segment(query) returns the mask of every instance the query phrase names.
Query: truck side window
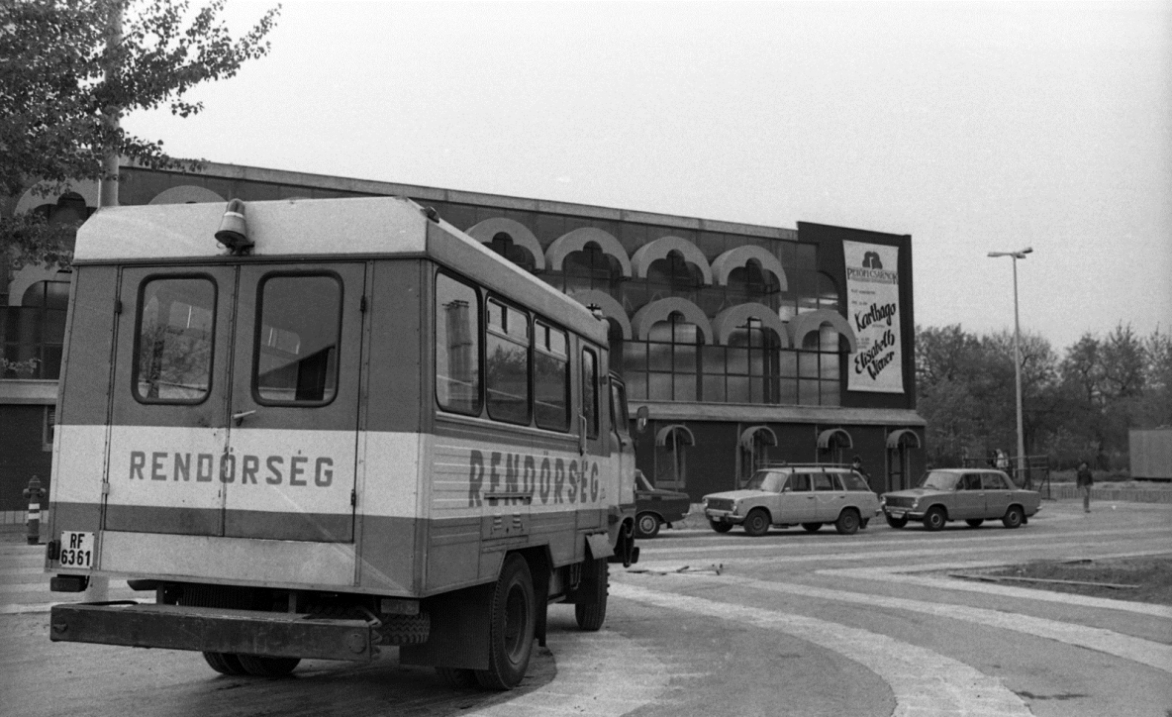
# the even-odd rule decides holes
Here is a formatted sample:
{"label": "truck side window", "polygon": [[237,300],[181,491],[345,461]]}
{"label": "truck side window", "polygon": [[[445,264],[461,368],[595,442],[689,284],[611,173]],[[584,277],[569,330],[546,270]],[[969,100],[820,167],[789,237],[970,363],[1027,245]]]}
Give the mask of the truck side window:
{"label": "truck side window", "polygon": [[481,381],[479,365],[481,331],[478,295],[474,288],[440,273],[436,278],[435,354],[436,398],[438,404],[443,410],[470,415],[479,415],[481,408]]}
{"label": "truck side window", "polygon": [[261,280],[253,383],[259,401],[267,403],[328,403],[336,393],[341,324],[342,286],[335,275],[269,275]]}
{"label": "truck side window", "polygon": [[538,427],[567,432],[570,424],[568,343],[566,332],[548,325],[538,319],[534,322],[535,334],[534,369],[534,403],[535,421]]}
{"label": "truck side window", "polygon": [[629,417],[624,385],[612,379],[611,386],[611,415],[612,429],[621,436],[625,437],[629,435]]}
{"label": "truck side window", "polygon": [[583,402],[582,412],[586,421],[586,434],[588,438],[597,438],[599,434],[599,409],[597,356],[592,349],[583,349],[582,354]]}
{"label": "truck side window", "polygon": [[147,403],[199,403],[206,399],[211,385],[216,287],[210,277],[172,277],[148,279],[141,287],[137,323],[137,345],[132,385],[136,400]]}
{"label": "truck side window", "polygon": [[523,312],[490,298],[487,303],[486,356],[486,389],[488,414],[493,419],[511,423],[528,424],[530,415],[529,355],[530,335],[528,316]]}

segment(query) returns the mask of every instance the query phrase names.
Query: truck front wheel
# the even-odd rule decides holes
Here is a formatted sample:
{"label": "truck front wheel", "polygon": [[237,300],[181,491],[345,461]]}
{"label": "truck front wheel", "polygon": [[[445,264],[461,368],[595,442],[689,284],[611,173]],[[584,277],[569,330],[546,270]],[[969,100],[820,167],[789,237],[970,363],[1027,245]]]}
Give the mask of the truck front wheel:
{"label": "truck front wheel", "polygon": [[536,599],[530,570],[525,559],[517,554],[511,554],[506,559],[493,592],[489,613],[489,665],[487,669],[476,671],[476,679],[484,689],[506,690],[516,686],[524,678],[532,652],[536,622]]}

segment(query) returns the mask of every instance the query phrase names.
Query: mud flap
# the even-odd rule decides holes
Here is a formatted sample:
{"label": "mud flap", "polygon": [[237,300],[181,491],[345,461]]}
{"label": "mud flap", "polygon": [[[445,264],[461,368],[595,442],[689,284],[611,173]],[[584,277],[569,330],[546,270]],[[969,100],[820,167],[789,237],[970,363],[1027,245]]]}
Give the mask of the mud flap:
{"label": "mud flap", "polygon": [[404,645],[399,648],[400,664],[483,670],[488,668],[490,617],[489,613],[495,584],[490,583],[425,599],[420,607],[431,615],[431,628],[427,643],[416,645]]}
{"label": "mud flap", "polygon": [[614,555],[613,549],[609,542],[607,533],[596,533],[586,536],[587,544],[594,560],[609,558]]}

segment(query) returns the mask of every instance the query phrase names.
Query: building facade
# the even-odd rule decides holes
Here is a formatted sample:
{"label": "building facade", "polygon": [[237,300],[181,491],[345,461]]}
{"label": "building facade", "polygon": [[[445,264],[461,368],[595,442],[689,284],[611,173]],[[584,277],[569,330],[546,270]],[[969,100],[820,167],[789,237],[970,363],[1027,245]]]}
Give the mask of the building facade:
{"label": "building facade", "polygon": [[[695,501],[707,493],[739,487],[759,465],[778,461],[844,463],[859,455],[876,491],[907,488],[923,469],[923,421],[915,412],[911,237],[800,222],[794,230],[599,207],[209,163],[201,173],[187,174],[124,167],[118,193],[122,205],[395,195],[413,199],[551,285],[601,312],[608,322],[613,366],[626,380],[632,412],[646,405],[650,424],[637,437],[638,465],[656,485],[687,491]],[[21,512],[20,492],[33,474],[49,483],[56,397],[70,274],[29,266],[16,272],[0,264],[0,330],[4,361],[0,392],[0,511]],[[81,184],[57,199],[29,192],[0,206],[0,211],[36,210],[53,221],[85,219],[97,203],[97,186]]]}

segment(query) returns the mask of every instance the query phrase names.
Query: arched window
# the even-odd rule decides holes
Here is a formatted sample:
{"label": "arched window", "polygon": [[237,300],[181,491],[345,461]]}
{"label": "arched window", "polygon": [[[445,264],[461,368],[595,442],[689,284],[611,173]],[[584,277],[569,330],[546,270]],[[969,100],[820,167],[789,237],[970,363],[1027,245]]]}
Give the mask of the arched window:
{"label": "arched window", "polygon": [[765,425],[758,425],[748,427],[742,431],[738,444],[739,456],[739,480],[736,488],[742,487],[753,475],[760,468],[768,464],[770,460],[769,448],[778,446],[778,440],[772,429]]}
{"label": "arched window", "polygon": [[499,232],[485,245],[490,249],[501,256],[530,272],[535,271],[535,261],[529,250],[518,244],[514,241],[512,236],[504,232]]}
{"label": "arched window", "polygon": [[0,308],[0,358],[4,358],[2,378],[15,379],[59,379],[70,283],[66,281],[39,281],[29,285],[23,293],[20,305]]}
{"label": "arched window", "polygon": [[687,449],[696,443],[691,431],[682,424],[673,424],[662,428],[656,433],[655,482],[656,487],[686,490],[687,469],[686,462]]}
{"label": "arched window", "polygon": [[562,290],[568,293],[590,290],[610,291],[619,281],[622,276],[622,270],[617,259],[606,253],[597,243],[589,243],[582,250],[569,253],[562,264],[563,278]]}

